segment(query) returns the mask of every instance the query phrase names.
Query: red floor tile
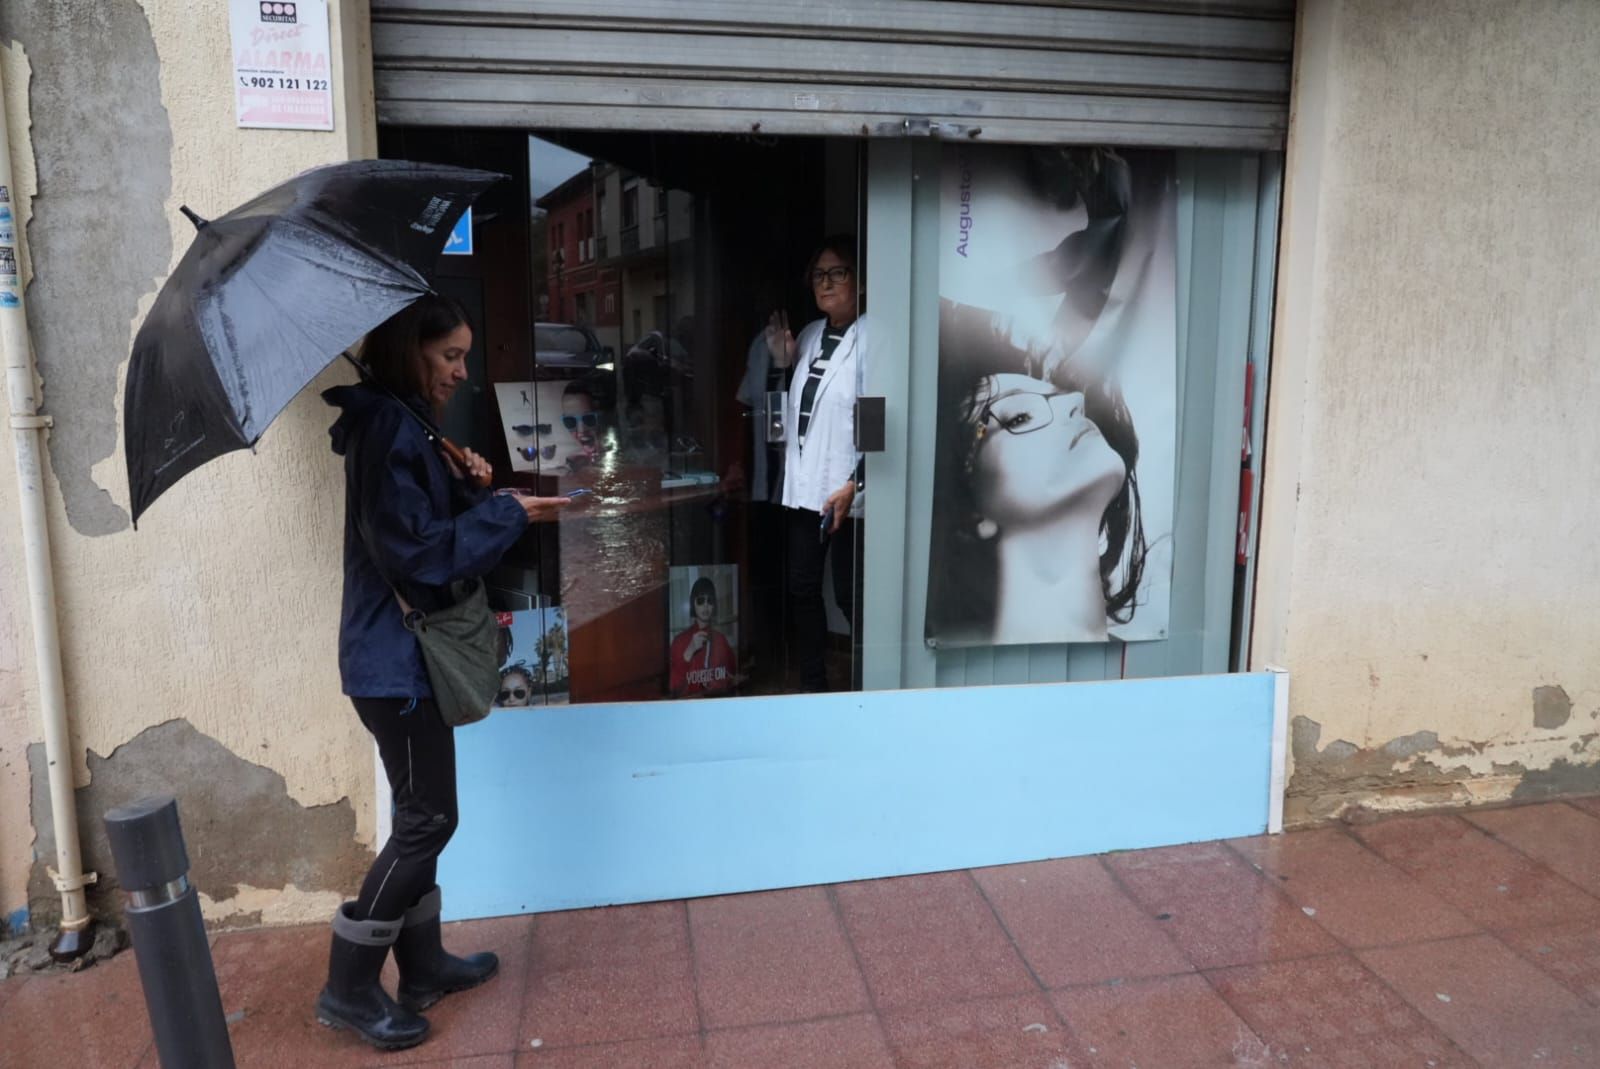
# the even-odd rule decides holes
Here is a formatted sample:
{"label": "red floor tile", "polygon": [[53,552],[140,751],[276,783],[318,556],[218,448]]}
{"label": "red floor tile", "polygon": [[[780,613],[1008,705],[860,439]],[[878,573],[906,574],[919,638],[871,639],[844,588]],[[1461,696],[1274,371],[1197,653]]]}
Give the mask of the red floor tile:
{"label": "red floor tile", "polygon": [[1309,1069],[1341,1069],[1407,1067],[1438,1069],[1470,1069],[1475,1063],[1379,979],[1350,957],[1342,955],[1228,968],[1206,974],[1227,1003],[1267,1045],[1267,1056],[1258,1063]]}
{"label": "red floor tile", "polygon": [[701,1026],[696,1008],[685,903],[681,901],[546,914],[535,918],[532,968],[528,981],[519,1048],[523,1050],[537,1037],[546,1048],[695,1034]]}
{"label": "red floor tile", "polygon": [[1470,1055],[1486,1065],[1536,1065],[1560,1069],[1589,1069],[1600,1064],[1600,1017],[1591,1006],[1522,959],[1492,936],[1479,936],[1361,952],[1360,959]]}
{"label": "red floor tile", "polygon": [[[316,1024],[314,1002],[326,980],[330,935],[325,925],[234,932],[221,936],[212,950],[225,1013],[230,1016],[230,1036],[238,1068],[297,1066],[358,1067],[371,1063],[376,1052],[347,1032],[337,1032]],[[426,1058],[420,1047],[386,1056],[396,1062]]]}
{"label": "red floor tile", "polygon": [[1043,995],[1037,994],[924,1007],[882,1014],[883,1024],[899,1069],[1064,1069],[1084,1062],[1081,1046],[1068,1033]]}
{"label": "red floor tile", "polygon": [[[488,1055],[460,1058],[446,1058],[442,1060],[397,1063],[386,1060],[374,1063],[378,1065],[403,1065],[405,1069],[514,1069],[516,1059],[514,1054],[507,1053],[495,1055]],[[424,1053],[430,1048],[427,1043],[407,1053],[411,1054]]]}
{"label": "red floor tile", "polygon": [[1329,829],[1232,841],[1234,848],[1278,881],[1282,890],[1316,922],[1347,945],[1365,947],[1477,933],[1478,926],[1427,888],[1373,854],[1341,830]]}
{"label": "red floor tile", "polygon": [[[407,1051],[379,1055],[349,1032],[329,1029],[316,1023],[313,1004],[326,979],[330,933],[325,926],[259,930],[226,934],[219,938],[213,952],[225,1011],[233,1018],[230,1035],[239,1069],[292,1065],[339,1066],[392,1065],[420,1061],[446,1061],[509,1052],[516,1048],[523,980],[526,975],[531,918],[517,917],[447,924],[443,929],[446,947],[457,953],[489,949],[501,955],[501,973],[480,988],[448,996],[426,1012],[432,1028],[424,1044]],[[392,995],[398,979],[392,957],[384,970],[383,983]]]}
{"label": "red floor tile", "polygon": [[1353,831],[1373,850],[1483,926],[1494,929],[1551,924],[1571,920],[1600,919],[1600,900],[1588,895],[1543,866],[1456,816],[1438,815],[1388,819]]}
{"label": "red floor tile", "polygon": [[1278,882],[1258,872],[1221,843],[1207,843],[1108,855],[1106,862],[1148,916],[1168,918],[1161,924],[1197,968],[1211,968],[1337,952],[1339,944],[1273,885]]}
{"label": "red floor tile", "polygon": [[1590,921],[1539,928],[1531,928],[1501,933],[1502,940],[1522,954],[1524,958],[1595,1005],[1600,1006],[1600,926]]}
{"label": "red floor tile", "polygon": [[967,872],[956,872],[839,885],[835,890],[846,927],[878,1009],[885,1009],[1037,990],[1023,963]]}
{"label": "red floor tile", "polygon": [[28,981],[29,977],[23,976],[17,976],[0,981],[0,1014],[4,1011],[6,1005]]}
{"label": "red floor tile", "polygon": [[1116,978],[1189,972],[1191,965],[1154,919],[1122,891],[1096,858],[1086,857],[976,870],[974,876],[1030,965],[1047,988]]}
{"label": "red floor tile", "polygon": [[549,1050],[539,1049],[519,1056],[516,1062],[517,1069],[618,1069],[622,1067],[642,1069],[701,1069],[706,1065],[699,1036],[681,1036],[672,1038],[646,1040]]}
{"label": "red floor tile", "polygon": [[126,952],[81,972],[30,977],[11,997],[0,1014],[0,1066],[9,1068],[92,1066],[98,1069],[130,1069],[137,1064],[153,1040],[133,952]]}
{"label": "red floor tile", "polygon": [[707,1029],[820,1018],[871,1010],[865,986],[826,889],[814,887],[698,900],[688,904],[702,1016]]}
{"label": "red floor tile", "polygon": [[1592,815],[1600,817],[1600,796],[1587,796],[1589,797],[1566,799],[1568,803]]}
{"label": "red floor tile", "polygon": [[[518,1027],[531,958],[531,940],[534,917],[524,916],[444,924],[444,943],[448,951],[462,955],[490,949],[501,958],[501,972],[481,987],[448,996],[426,1011],[432,1030],[424,1049],[431,1058],[463,1058],[518,1050]],[[392,958],[385,972],[385,981],[392,992],[399,979]]]}
{"label": "red floor tile", "polygon": [[1466,814],[1467,819],[1504,842],[1542,863],[1593,895],[1600,895],[1600,820],[1586,812],[1561,803],[1544,804]]}
{"label": "red floor tile", "polygon": [[1192,1069],[1265,1063],[1266,1046],[1200,975],[1188,975],[1084,986],[1051,993],[1052,1000],[1088,1056],[1091,1065],[1105,1069],[1124,1069],[1128,1066],[1158,1066],[1167,1069]]}
{"label": "red floor tile", "polygon": [[711,1069],[812,1069],[896,1069],[877,1019],[869,1014],[818,1021],[763,1026],[708,1033],[706,1037],[707,1066]]}

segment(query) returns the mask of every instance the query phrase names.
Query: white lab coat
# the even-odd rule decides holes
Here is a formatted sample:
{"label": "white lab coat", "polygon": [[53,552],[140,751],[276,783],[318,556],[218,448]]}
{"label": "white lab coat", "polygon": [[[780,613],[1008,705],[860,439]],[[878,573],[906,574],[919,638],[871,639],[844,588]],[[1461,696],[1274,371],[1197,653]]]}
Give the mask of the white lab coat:
{"label": "white lab coat", "polygon": [[[799,414],[802,395],[812,362],[818,357],[826,319],[818,319],[804,328],[797,339],[796,367],[787,397],[785,465],[781,504],[820,513],[828,497],[853,477],[861,456],[855,445],[855,407],[864,374],[868,333],[867,317],[862,315],[850,326],[831,358],[815,395],[804,448],[799,440]],[[861,517],[865,498],[857,494],[850,515]]]}

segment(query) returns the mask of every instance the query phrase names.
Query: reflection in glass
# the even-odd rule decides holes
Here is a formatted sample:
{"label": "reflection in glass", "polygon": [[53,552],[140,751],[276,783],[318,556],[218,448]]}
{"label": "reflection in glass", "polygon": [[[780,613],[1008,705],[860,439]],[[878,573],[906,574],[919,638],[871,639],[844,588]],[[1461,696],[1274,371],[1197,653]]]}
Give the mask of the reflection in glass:
{"label": "reflection in glass", "polygon": [[[816,289],[855,294],[853,242],[848,263],[807,261],[830,213],[856,225],[855,146],[823,142],[568,132],[529,138],[526,332],[516,345],[493,345],[486,393],[504,442],[504,481],[544,494],[579,494],[551,530],[519,546],[519,589],[536,604],[561,613],[559,632],[528,638],[505,660],[502,705],[520,702],[525,678],[532,681],[531,705],[556,690],[575,703],[794,691],[804,685],[795,641],[796,605],[787,581],[793,540],[785,531],[783,444],[763,424],[786,421],[820,455],[856,389],[853,373],[815,394],[805,417],[786,412],[795,366],[777,367],[762,337],[774,308],[802,323],[816,315]],[[840,686],[849,686],[854,534],[831,533],[818,563],[829,589],[813,606],[812,646]],[[484,279],[510,277],[488,237],[480,244]],[[806,551],[816,557],[818,513],[812,508]],[[822,181],[827,166],[852,181]]]}

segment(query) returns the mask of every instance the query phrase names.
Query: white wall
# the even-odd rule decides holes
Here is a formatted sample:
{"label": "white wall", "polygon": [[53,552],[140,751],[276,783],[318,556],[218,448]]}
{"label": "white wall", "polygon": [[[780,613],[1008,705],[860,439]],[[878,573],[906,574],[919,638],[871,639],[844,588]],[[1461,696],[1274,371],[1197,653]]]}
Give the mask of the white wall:
{"label": "white wall", "polygon": [[[342,473],[327,444],[328,408],[308,389],[268,433],[257,454],[236,453],[213,463],[169,491],[134,530],[84,537],[69,524],[53,474],[50,485],[51,527],[78,784],[88,783],[87,750],[105,757],[150,726],[181,719],[248,762],[283,775],[289,797],[307,807],[349,800],[361,840],[369,845],[374,833],[371,745],[340,693],[335,654],[339,601]],[[330,0],[336,91],[333,133],[240,130],[234,124],[227,3],[142,0],[160,59],[161,100],[172,126],[171,197],[166,206],[175,264],[194,232],[176,209],[185,202],[214,214],[309,166],[376,153],[365,0]],[[25,906],[35,828],[30,810],[27,748],[42,738],[36,710],[32,638],[26,613],[10,434],[0,442],[0,918]],[[29,222],[34,158],[29,135],[29,71],[24,41],[0,55],[10,115],[21,233]],[[326,918],[341,895],[332,889],[252,888],[245,879],[231,902],[206,904],[212,918],[247,913],[266,921]],[[119,431],[117,452],[94,469],[94,479],[125,510],[128,496]],[[76,415],[51,406],[51,380],[46,376],[42,397],[58,423]],[[54,72],[34,68],[30,87],[35,100]],[[110,344],[126,354],[138,323]],[[162,279],[151,278],[139,312],[147,310]],[[117,212],[120,190],[106,189],[106,212]],[[84,300],[95,300],[96,278],[81,281]],[[99,109],[115,102],[84,100],[81,106]]]}
{"label": "white wall", "polygon": [[[1269,413],[1261,555],[1252,661],[1291,668],[1297,739],[1288,813],[1290,821],[1330,816],[1355,803],[1385,808],[1534,796],[1553,790],[1599,790],[1600,556],[1593,547],[1600,524],[1600,298],[1600,110],[1600,3],[1577,0],[1306,0],[1301,9]],[[1560,724],[1561,694],[1571,698],[1571,716]]]}

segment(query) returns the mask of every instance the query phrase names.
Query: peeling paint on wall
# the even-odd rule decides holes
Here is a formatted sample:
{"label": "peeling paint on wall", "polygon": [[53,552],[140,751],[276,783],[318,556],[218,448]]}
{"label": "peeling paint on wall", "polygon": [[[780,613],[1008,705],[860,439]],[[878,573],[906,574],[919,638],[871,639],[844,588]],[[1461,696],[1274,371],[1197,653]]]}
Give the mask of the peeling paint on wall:
{"label": "peeling paint on wall", "polygon": [[[213,217],[304,169],[349,158],[352,144],[375,144],[369,71],[336,62],[336,133],[239,129],[234,120],[227,4],[175,0],[0,0],[0,46],[10,114],[17,214],[41,269],[28,295],[44,377],[44,402],[54,417],[49,503],[64,665],[74,747],[68,755],[77,786],[90,782],[86,753],[113,754],[151,726],[182,718],[204,737],[285,777],[288,797],[309,808],[353,809],[361,842],[371,843],[375,827],[372,743],[340,691],[336,660],[343,472],[326,444],[329,416],[314,387],[290,406],[256,454],[223,457],[169,495],[145,532],[121,531],[126,490],[118,430],[121,374],[142,312],[194,230],[176,211],[182,201]],[[0,916],[35,902],[53,916],[58,898],[39,874],[55,855],[47,820],[37,841],[28,748],[41,737],[33,702],[33,661],[21,568],[0,564]],[[258,874],[223,881],[235,894],[202,907],[219,923],[327,918],[333,878],[271,884]],[[339,56],[371,56],[366,0],[331,0],[332,45]],[[21,560],[14,477],[0,475],[0,563]],[[307,852],[324,875],[332,869],[331,830]],[[0,434],[0,473],[12,471],[9,435]]]}
{"label": "peeling paint on wall", "polygon": [[1533,699],[1534,723],[1536,727],[1547,729],[1558,729],[1564,726],[1571,717],[1573,704],[1565,689],[1560,686],[1540,686],[1533,689]]}
{"label": "peeling paint on wall", "polygon": [[1587,764],[1574,764],[1559,758],[1547,769],[1531,770],[1525,773],[1511,796],[1514,801],[1539,800],[1570,795],[1600,793],[1600,762]]}
{"label": "peeling paint on wall", "polygon": [[51,470],[59,481],[71,527],[85,535],[107,535],[129,526],[126,514],[91,476],[93,466],[113,454],[117,445],[116,392],[119,368],[128,356],[128,332],[141,300],[168,269],[173,249],[164,205],[171,189],[172,135],[160,91],[160,67],[149,22],[136,0],[8,0],[0,6],[0,42],[19,41],[27,49],[34,71],[29,97],[39,187],[25,238],[35,275],[26,292],[32,337],[44,386],[44,408],[57,417],[49,438]]}
{"label": "peeling paint on wall", "polygon": [[[1568,794],[1600,792],[1600,756],[1589,749],[1600,733],[1587,733],[1569,742],[1565,736],[1548,740],[1538,749],[1511,741],[1446,744],[1431,729],[1402,736],[1375,747],[1362,747],[1341,738],[1319,747],[1323,726],[1302,715],[1291,720],[1291,735],[1294,769],[1285,796],[1285,823],[1292,826],[1339,818],[1354,819],[1363,812],[1411,810],[1509,800],[1535,800]],[[1558,749],[1575,757],[1560,756]]]}
{"label": "peeling paint on wall", "polygon": [[1465,801],[1459,783],[1472,774],[1465,765],[1447,767],[1432,758],[1458,757],[1474,752],[1471,747],[1444,747],[1435,732],[1424,731],[1397,738],[1377,748],[1365,749],[1345,740],[1336,740],[1318,749],[1323,726],[1303,716],[1294,718],[1290,729],[1295,768],[1286,792],[1285,821],[1291,825],[1338,817],[1351,807],[1366,805],[1397,790],[1440,804]]}
{"label": "peeling paint on wall", "polygon": [[[233,926],[258,923],[272,910],[276,919],[324,919],[340,898],[353,892],[373,859],[370,849],[357,840],[355,812],[348,799],[333,804],[306,807],[291,799],[282,775],[243,759],[179,719],[149,728],[108,756],[88,755],[91,782],[76,792],[86,868],[101,874],[90,904],[97,913],[115,913],[121,906],[102,819],[107,809],[151,795],[168,794],[176,796],[191,864],[191,880],[208,900],[208,918]],[[59,906],[44,865],[55,858],[42,744],[28,751],[34,786],[33,819],[40,836],[29,894],[36,920]],[[305,908],[300,914],[291,909],[296,901]]]}

